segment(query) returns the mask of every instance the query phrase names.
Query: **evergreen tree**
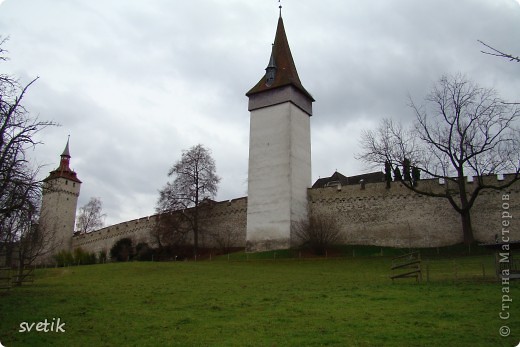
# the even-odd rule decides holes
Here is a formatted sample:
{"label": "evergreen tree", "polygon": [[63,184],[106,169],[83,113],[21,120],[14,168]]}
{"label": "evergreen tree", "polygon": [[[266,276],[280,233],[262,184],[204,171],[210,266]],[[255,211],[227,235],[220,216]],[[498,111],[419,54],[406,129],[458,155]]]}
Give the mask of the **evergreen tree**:
{"label": "evergreen tree", "polygon": [[405,157],[403,161],[403,170],[404,180],[408,181],[406,182],[411,182],[410,166],[410,161],[409,159]]}
{"label": "evergreen tree", "polygon": [[385,174],[386,188],[389,189],[391,184],[392,178],[392,170],[391,163],[387,160],[385,163]]}
{"label": "evergreen tree", "polygon": [[394,181],[402,181],[403,179],[401,172],[399,168],[400,167],[396,167],[394,170]]}
{"label": "evergreen tree", "polygon": [[412,169],[412,173],[413,185],[416,186],[418,185],[418,181],[420,180],[420,175],[421,173],[419,168],[415,166],[413,166]]}

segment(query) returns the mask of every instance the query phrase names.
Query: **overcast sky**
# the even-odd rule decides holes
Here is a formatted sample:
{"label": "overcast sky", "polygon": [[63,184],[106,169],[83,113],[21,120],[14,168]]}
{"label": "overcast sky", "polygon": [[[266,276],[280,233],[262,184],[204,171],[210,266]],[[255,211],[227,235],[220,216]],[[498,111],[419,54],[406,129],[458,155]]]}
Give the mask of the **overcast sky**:
{"label": "overcast sky", "polygon": [[[16,75],[24,82],[40,77],[26,95],[25,106],[41,119],[57,121],[62,126],[46,129],[41,135],[42,144],[32,153],[38,163],[46,165],[41,172],[41,179],[58,166],[59,157],[70,133],[71,165],[83,182],[78,208],[94,196],[103,199],[107,225],[153,214],[159,190],[166,182],[168,168],[180,158],[182,150],[200,143],[211,149],[221,180],[217,201],[247,196],[249,116],[245,94],[261,77],[268,62],[278,17],[278,2],[274,0],[4,0],[0,2],[0,35],[11,37],[6,46],[11,60],[0,65],[0,71]],[[520,101],[520,64],[482,54],[479,39],[507,52],[520,56],[520,4],[515,0],[283,0],[283,18],[289,42],[302,83],[316,100],[311,121],[313,180],[331,175],[336,169],[347,176],[372,171],[356,159],[361,131],[376,126],[383,116],[411,122],[414,116],[408,106],[408,94],[419,104],[442,74],[462,73],[482,86],[495,88],[504,99]]]}

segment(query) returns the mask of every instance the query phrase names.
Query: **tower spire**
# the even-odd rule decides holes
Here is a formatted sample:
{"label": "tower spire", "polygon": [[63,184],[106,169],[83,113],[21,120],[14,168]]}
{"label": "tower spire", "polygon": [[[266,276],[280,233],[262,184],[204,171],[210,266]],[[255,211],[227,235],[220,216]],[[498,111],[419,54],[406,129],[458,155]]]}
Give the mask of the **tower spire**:
{"label": "tower spire", "polygon": [[68,137],[67,141],[66,146],[62,154],[61,155],[62,157],[65,156],[71,157],[70,156],[69,143],[70,139],[70,135],[68,135]]}
{"label": "tower spire", "polygon": [[62,154],[61,155],[60,165],[58,169],[62,174],[65,172],[70,172],[71,170],[69,166],[70,164],[70,158],[71,158],[70,154],[69,143],[70,139],[70,135],[69,134],[65,148]]}
{"label": "tower spire", "polygon": [[58,168],[50,173],[50,175],[43,181],[47,181],[58,178],[64,178],[76,182],[81,183],[81,181],[77,178],[77,174],[70,167],[70,157],[71,159],[69,141],[70,143],[70,134],[67,140],[66,145],[60,157],[60,163]]}
{"label": "tower spire", "polygon": [[[300,80],[292,55],[281,15],[278,20],[274,43],[272,47],[269,63],[264,75],[253,88],[250,89],[246,94],[250,99],[249,110],[265,107],[266,97],[258,97],[260,94],[265,95],[275,93],[280,97],[287,97],[311,116],[312,114],[312,108],[311,104],[314,100],[310,93],[304,88]],[[281,92],[289,89],[295,92],[290,94]]]}

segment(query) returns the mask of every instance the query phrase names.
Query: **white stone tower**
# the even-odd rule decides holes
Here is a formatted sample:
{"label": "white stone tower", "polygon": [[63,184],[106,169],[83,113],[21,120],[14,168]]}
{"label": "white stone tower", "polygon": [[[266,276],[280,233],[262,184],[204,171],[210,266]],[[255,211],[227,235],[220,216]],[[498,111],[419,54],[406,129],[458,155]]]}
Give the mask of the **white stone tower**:
{"label": "white stone tower", "polygon": [[55,170],[50,172],[49,176],[43,180],[44,182],[43,195],[39,225],[42,231],[49,235],[51,241],[48,247],[51,255],[63,250],[71,251],[72,243],[72,238],[74,231],[77,203],[80,191],[81,182],[77,177],[76,173],[69,167],[70,162],[69,139],[62,154],[59,167]]}
{"label": "white stone tower", "polygon": [[310,117],[312,113],[312,104],[314,100],[301,83],[295,66],[287,39],[281,14],[280,14],[275,38],[266,72],[257,84],[245,95],[249,97],[250,128],[246,249],[250,252],[289,248],[291,244],[291,226],[293,222],[307,218],[307,190],[311,184],[311,160]]}

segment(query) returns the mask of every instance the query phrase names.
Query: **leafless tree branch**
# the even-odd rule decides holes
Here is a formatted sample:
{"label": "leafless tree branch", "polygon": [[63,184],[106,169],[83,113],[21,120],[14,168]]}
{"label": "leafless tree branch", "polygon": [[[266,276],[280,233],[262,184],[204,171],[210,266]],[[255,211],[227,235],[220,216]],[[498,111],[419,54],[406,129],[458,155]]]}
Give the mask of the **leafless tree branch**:
{"label": "leafless tree branch", "polygon": [[491,52],[482,50],[481,52],[485,54],[499,57],[508,59],[512,61],[520,62],[520,56],[514,56],[511,54],[505,53],[487,44],[480,40],[476,40],[480,43],[486,47],[491,50]]}
{"label": "leafless tree branch", "polygon": [[[42,255],[50,249],[48,245],[53,232],[36,227],[36,221],[39,211],[39,206],[41,194],[41,182],[37,181],[36,176],[40,167],[33,167],[27,155],[27,151],[40,143],[34,138],[36,134],[49,126],[56,125],[54,122],[41,121],[36,117],[31,116],[22,103],[29,88],[35,83],[38,78],[34,79],[25,85],[21,85],[14,77],[3,74],[0,77],[0,247],[9,248],[10,257],[6,258],[6,262],[12,262],[17,252],[19,266],[23,267],[34,262],[37,257]],[[2,46],[8,39],[0,37],[0,61],[6,61],[6,51]]]}
{"label": "leafless tree branch", "polygon": [[191,224],[194,238],[194,254],[196,254],[198,246],[199,230],[199,222],[202,202],[208,199],[212,199],[216,195],[220,179],[216,174],[216,169],[214,161],[209,150],[200,144],[182,152],[182,158],[172,166],[167,175],[174,178],[172,182],[167,182],[166,186],[161,190],[157,206],[157,212],[160,213],[184,210],[183,215]]}
{"label": "leafless tree branch", "polygon": [[80,208],[76,224],[76,228],[78,232],[82,234],[91,232],[102,228],[104,224],[103,219],[106,215],[102,213],[102,202],[100,198],[94,197],[89,200],[89,202]]}
{"label": "leafless tree branch", "polygon": [[[442,179],[446,182],[443,190],[433,190],[430,185],[418,185],[411,179],[403,179],[401,183],[418,194],[447,199],[454,209],[461,215],[463,231],[466,243],[473,242],[470,211],[481,191],[485,189],[505,189],[519,180],[520,150],[520,132],[519,127],[520,109],[517,105],[505,102],[497,97],[494,90],[482,88],[469,81],[462,75],[448,77],[443,76],[427,97],[424,105],[418,106],[411,100],[410,105],[416,117],[416,123],[408,128],[385,118],[377,130],[364,131],[361,139],[362,153],[357,157],[368,163],[380,165],[391,165],[392,169],[399,167],[407,160],[426,177]],[[507,181],[488,180],[484,177],[499,173],[513,173]],[[469,191],[466,187],[467,175],[476,177],[477,181]]]}

